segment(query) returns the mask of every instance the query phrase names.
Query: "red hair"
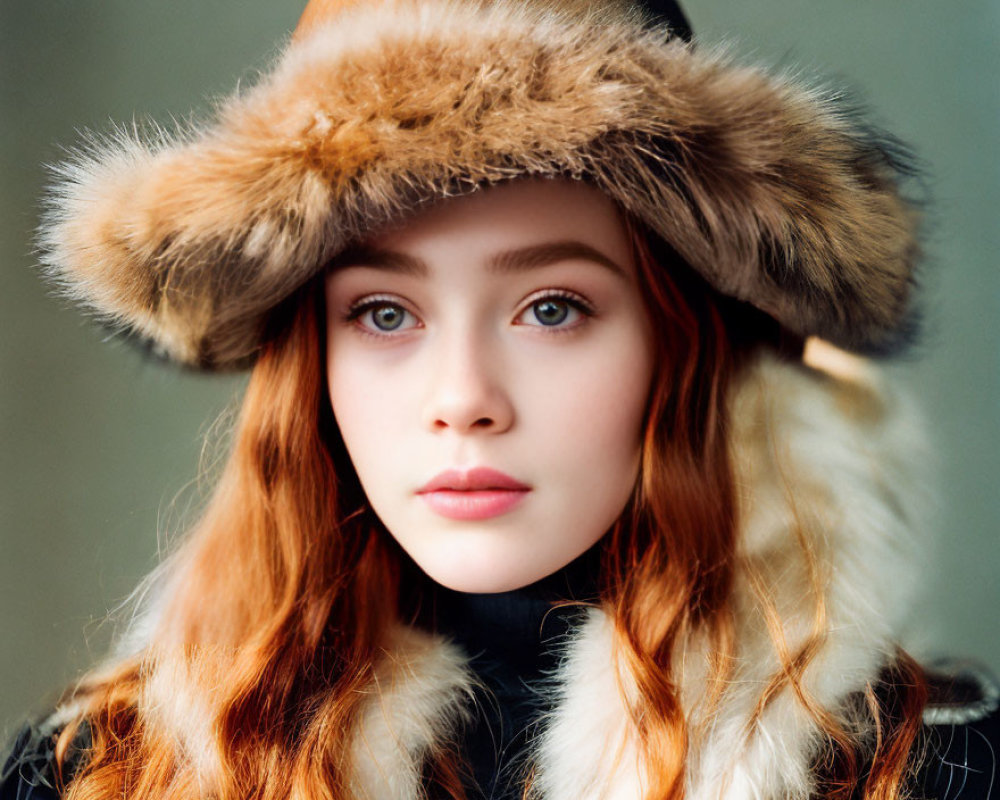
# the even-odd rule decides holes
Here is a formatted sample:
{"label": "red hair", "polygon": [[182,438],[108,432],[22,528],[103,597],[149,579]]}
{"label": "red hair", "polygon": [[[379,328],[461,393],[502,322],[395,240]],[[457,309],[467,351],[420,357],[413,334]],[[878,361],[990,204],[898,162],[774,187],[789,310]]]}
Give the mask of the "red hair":
{"label": "red hair", "polygon": [[[396,550],[371,518],[333,419],[325,386],[322,292],[318,281],[276,312],[269,336],[250,377],[229,460],[204,516],[172,557],[144,647],[88,677],[70,694],[80,718],[60,735],[57,753],[62,760],[81,724],[89,726],[92,742],[89,758],[69,786],[69,800],[187,798],[205,793],[219,799],[348,798],[348,743],[389,626],[398,618],[397,597],[400,568]],[[708,687],[718,696],[725,684],[735,641],[730,603],[738,522],[728,444],[727,399],[731,383],[753,346],[767,340],[780,344],[776,325],[762,314],[717,296],[635,220],[625,217],[641,282],[655,326],[661,369],[649,396],[640,482],[629,505],[607,539],[602,600],[614,621],[622,657],[638,688],[639,700],[631,710],[649,775],[648,798],[682,799],[688,728],[674,681],[673,653],[678,642],[695,629],[704,630],[716,655]],[[920,669],[903,657],[896,666],[903,702],[895,716],[873,705],[871,714],[878,730],[877,757],[863,796],[875,800],[897,797],[922,708]],[[847,797],[858,778],[862,744],[847,734],[834,715],[802,697],[827,734],[832,755],[822,789],[827,798]],[[426,774],[454,797],[463,795],[455,755],[432,753]],[[782,654],[783,668],[774,685],[796,688],[811,654],[808,643],[801,652]]]}
{"label": "red hair", "polygon": [[[669,245],[655,237],[636,218],[625,216],[637,271],[656,330],[662,368],[654,379],[645,427],[641,479],[631,511],[614,528],[606,555],[604,599],[614,619],[627,669],[638,689],[638,699],[630,710],[649,778],[648,799],[679,800],[684,796],[684,774],[690,731],[679,701],[672,658],[678,644],[696,629],[706,636],[713,656],[706,687],[709,710],[724,690],[736,652],[731,600],[737,553],[738,522],[729,436],[728,401],[732,381],[757,347],[769,346],[800,359],[803,343],[783,332],[771,318],[746,305],[718,295],[687,267]],[[812,634],[796,651],[787,651],[779,619],[770,629],[781,666],[762,696],[751,727],[780,689],[789,688],[813,717],[827,740],[817,767],[819,798],[848,800],[860,783],[864,800],[888,800],[900,797],[910,764],[910,751],[918,734],[927,691],[922,669],[901,650],[885,675],[892,693],[886,706],[870,684],[865,699],[875,742],[860,738],[836,712],[818,705],[803,688],[802,676],[821,645],[827,628],[822,572],[805,536],[798,536],[813,581],[816,600]],[[765,613],[777,617],[764,588],[759,594]],[[861,775],[864,760],[871,761],[866,777]]]}

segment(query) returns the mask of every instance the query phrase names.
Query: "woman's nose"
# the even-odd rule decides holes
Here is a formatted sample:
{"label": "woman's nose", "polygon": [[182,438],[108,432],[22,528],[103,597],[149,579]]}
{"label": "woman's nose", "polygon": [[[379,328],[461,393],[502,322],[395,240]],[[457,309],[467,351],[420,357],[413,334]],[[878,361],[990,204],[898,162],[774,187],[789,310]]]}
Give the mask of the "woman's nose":
{"label": "woman's nose", "polygon": [[469,340],[450,342],[432,355],[434,363],[428,373],[428,399],[425,406],[425,419],[428,428],[437,432],[449,430],[459,433],[502,433],[510,428],[514,420],[514,410],[501,363],[490,348]]}

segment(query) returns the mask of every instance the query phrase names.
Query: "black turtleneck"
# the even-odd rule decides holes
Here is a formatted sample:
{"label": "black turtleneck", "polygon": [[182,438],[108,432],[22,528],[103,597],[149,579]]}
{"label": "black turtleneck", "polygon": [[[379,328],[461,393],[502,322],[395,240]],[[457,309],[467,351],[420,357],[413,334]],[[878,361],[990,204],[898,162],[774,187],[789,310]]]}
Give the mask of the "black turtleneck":
{"label": "black turtleneck", "polygon": [[464,784],[470,800],[520,800],[522,791],[525,746],[534,734],[541,714],[546,710],[546,697],[538,690],[559,664],[560,644],[584,610],[584,605],[555,606],[560,600],[588,604],[596,602],[599,592],[599,574],[602,541],[563,568],[533,584],[512,591],[490,594],[463,593],[444,588],[422,573],[413,575],[414,599],[418,601],[417,625],[446,637],[462,648],[482,686],[475,690],[471,721],[459,734],[460,754],[472,770]]}

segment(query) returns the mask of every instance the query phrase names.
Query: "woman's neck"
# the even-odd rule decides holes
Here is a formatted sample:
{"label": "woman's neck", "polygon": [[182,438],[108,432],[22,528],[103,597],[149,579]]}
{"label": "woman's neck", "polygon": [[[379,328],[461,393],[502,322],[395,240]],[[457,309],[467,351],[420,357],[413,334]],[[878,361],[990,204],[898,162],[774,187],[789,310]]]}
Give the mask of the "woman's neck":
{"label": "woman's neck", "polygon": [[603,545],[603,539],[583,554],[558,571],[530,585],[501,593],[470,593],[454,591],[438,584],[422,573],[415,575],[417,611],[413,621],[419,626],[447,637],[463,648],[473,663],[501,667],[504,673],[519,675],[523,680],[554,665],[557,648],[552,646],[562,639],[583,605],[596,603],[599,595],[600,564]]}

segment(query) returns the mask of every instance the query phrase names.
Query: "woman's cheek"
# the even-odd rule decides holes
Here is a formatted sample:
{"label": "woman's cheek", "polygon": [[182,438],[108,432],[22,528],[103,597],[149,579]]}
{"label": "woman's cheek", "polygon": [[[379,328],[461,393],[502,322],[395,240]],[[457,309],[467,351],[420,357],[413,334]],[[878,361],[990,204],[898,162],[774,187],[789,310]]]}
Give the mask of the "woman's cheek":
{"label": "woman's cheek", "polygon": [[580,445],[599,451],[624,448],[631,450],[641,439],[642,418],[647,402],[652,376],[652,359],[649,346],[641,335],[641,329],[629,330],[621,331],[608,331],[606,336],[598,337],[578,353],[567,351],[543,366],[532,383],[546,388],[539,394],[545,405],[543,412],[549,424],[562,431],[564,436]]}
{"label": "woman's cheek", "polygon": [[332,352],[328,373],[330,398],[334,415],[348,451],[362,477],[368,462],[376,455],[389,447],[395,434],[394,427],[401,419],[400,399],[402,393],[390,391],[394,381],[393,371],[354,348],[345,345]]}

